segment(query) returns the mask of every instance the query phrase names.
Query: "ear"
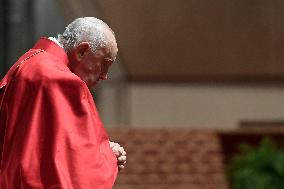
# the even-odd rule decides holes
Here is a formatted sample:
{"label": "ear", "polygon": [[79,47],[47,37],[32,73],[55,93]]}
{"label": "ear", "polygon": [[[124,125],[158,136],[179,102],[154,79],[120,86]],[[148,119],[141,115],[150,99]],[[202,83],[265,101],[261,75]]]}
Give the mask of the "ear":
{"label": "ear", "polygon": [[90,46],[88,42],[83,42],[79,44],[74,50],[76,60],[80,62],[84,57],[90,48]]}

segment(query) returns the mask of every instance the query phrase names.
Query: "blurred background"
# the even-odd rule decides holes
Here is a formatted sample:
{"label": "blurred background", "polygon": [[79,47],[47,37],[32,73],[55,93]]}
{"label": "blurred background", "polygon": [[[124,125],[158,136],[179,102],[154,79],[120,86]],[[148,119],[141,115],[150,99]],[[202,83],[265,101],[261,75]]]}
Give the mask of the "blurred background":
{"label": "blurred background", "polygon": [[[0,73],[2,78],[12,64],[42,36],[56,36],[64,31],[66,25],[78,17],[94,16],[105,21],[115,32],[119,47],[118,59],[110,70],[109,80],[101,83],[93,94],[102,119],[112,139],[122,143],[128,152],[128,167],[119,175],[115,188],[120,189],[141,188],[214,188],[218,189],[236,187],[225,173],[233,156],[239,153],[238,147],[242,142],[258,146],[264,137],[269,137],[277,147],[282,145],[284,118],[284,1],[280,0],[178,0],[174,1],[164,0],[147,0],[131,1],[107,0],[1,0],[0,13]],[[280,160],[279,167],[274,168],[284,172],[284,164]]]}

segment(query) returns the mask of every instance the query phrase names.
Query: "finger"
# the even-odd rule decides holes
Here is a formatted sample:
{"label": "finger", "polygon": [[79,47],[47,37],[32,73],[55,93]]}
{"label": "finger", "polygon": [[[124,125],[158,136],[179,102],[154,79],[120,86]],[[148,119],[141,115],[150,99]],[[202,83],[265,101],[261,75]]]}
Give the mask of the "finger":
{"label": "finger", "polygon": [[117,150],[113,150],[113,152],[117,158],[120,157],[120,152]]}
{"label": "finger", "polygon": [[124,169],[124,165],[118,165],[119,170],[120,170]]}
{"label": "finger", "polygon": [[117,148],[121,146],[117,143],[110,141],[109,140],[110,147],[112,148],[116,147],[114,148]]}
{"label": "finger", "polygon": [[121,162],[125,162],[127,158],[125,157],[127,156],[120,156],[119,158],[118,156],[118,161]]}
{"label": "finger", "polygon": [[109,144],[112,149],[114,146],[114,142],[109,141]]}
{"label": "finger", "polygon": [[114,142],[114,147],[119,148],[121,146],[119,144]]}
{"label": "finger", "polygon": [[126,152],[124,150],[121,154],[122,156],[126,156]]}
{"label": "finger", "polygon": [[117,164],[118,166],[121,165],[126,165],[126,161],[122,162],[118,162]]}
{"label": "finger", "polygon": [[123,147],[119,147],[118,149],[120,154],[122,155],[122,154],[126,153]]}

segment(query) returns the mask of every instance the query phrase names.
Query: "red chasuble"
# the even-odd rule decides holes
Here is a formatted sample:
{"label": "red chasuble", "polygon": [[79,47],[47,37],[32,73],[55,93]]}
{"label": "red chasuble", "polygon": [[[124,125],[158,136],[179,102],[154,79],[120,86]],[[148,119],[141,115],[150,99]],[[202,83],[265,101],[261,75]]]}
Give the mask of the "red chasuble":
{"label": "red chasuble", "polygon": [[42,37],[34,47],[21,57],[9,71],[0,83],[0,148],[1,156],[0,189],[103,189],[111,189],[117,174],[117,160],[109,145],[108,137],[100,119],[91,95],[85,83],[68,69],[69,62],[66,54],[62,48],[52,41]]}

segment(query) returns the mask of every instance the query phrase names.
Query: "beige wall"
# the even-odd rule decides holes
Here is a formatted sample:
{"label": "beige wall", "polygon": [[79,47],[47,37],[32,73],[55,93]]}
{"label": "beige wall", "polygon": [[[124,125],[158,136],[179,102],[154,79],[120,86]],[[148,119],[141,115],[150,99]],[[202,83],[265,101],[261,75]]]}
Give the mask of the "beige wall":
{"label": "beige wall", "polygon": [[[283,119],[284,115],[284,87],[270,86],[218,86],[181,84],[130,84],[119,91],[111,84],[105,84],[100,94],[104,96],[100,104],[100,111],[106,127],[117,126],[144,127],[180,127],[209,128],[230,128],[238,126],[239,121],[255,119],[258,120],[276,120]],[[120,103],[120,108],[113,108]],[[119,92],[123,93],[118,95]]]}

